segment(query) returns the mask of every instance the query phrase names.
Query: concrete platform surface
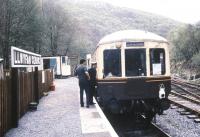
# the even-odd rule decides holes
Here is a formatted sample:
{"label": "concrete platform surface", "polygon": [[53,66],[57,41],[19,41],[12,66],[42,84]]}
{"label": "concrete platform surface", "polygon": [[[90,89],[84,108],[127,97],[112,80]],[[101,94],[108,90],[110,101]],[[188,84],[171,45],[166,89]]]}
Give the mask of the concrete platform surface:
{"label": "concrete platform surface", "polygon": [[4,136],[6,137],[106,137],[117,136],[115,132],[109,124],[105,117],[102,113],[98,105],[94,105],[89,108],[84,107],[82,108],[80,107],[79,96],[79,91],[78,82],[77,78],[70,78],[64,79],[55,80],[56,90],[49,93],[49,95],[42,98],[38,106],[38,110],[33,112],[28,112],[20,119],[18,128],[12,129]]}

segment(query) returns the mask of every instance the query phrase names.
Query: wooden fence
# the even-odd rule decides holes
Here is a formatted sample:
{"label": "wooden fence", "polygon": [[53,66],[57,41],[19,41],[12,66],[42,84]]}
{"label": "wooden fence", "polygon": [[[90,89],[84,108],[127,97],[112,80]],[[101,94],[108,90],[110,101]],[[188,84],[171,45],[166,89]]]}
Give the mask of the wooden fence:
{"label": "wooden fence", "polygon": [[[30,72],[18,72],[17,77],[18,81],[12,82],[13,73],[10,71],[3,71],[5,72],[0,71],[0,73],[4,73],[0,75],[0,137],[2,137],[9,129],[17,126],[16,122],[15,120],[19,121],[19,118],[23,116],[28,110],[28,106],[30,102],[37,102],[36,97],[40,98],[42,97],[44,92],[48,92],[49,90],[50,84],[52,83],[53,79],[53,72],[50,70],[44,70],[46,71]],[[13,84],[17,85],[16,92],[17,93],[13,93]],[[35,78],[37,75],[37,85],[38,87],[35,86]],[[13,113],[17,108],[17,113]],[[17,103],[15,102],[17,99]],[[13,117],[15,118],[17,119],[13,119]]]}

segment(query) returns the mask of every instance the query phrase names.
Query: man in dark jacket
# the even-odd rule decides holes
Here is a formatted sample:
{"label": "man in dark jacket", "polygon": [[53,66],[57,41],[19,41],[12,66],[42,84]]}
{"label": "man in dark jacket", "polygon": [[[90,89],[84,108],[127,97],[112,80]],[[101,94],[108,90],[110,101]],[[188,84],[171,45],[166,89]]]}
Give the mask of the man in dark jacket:
{"label": "man in dark jacket", "polygon": [[86,107],[89,108],[89,83],[90,77],[86,67],[86,61],[85,59],[81,59],[80,61],[80,65],[76,68],[75,75],[77,75],[79,80],[80,94],[80,101],[81,107],[84,107],[83,95],[83,91],[85,90],[86,98]]}
{"label": "man in dark jacket", "polygon": [[91,67],[88,71],[90,76],[90,94],[89,101],[90,105],[96,104],[93,102],[93,95],[96,99],[96,88],[97,84],[96,77],[96,72],[97,74],[96,69],[97,65],[95,61],[94,63],[91,63]]}

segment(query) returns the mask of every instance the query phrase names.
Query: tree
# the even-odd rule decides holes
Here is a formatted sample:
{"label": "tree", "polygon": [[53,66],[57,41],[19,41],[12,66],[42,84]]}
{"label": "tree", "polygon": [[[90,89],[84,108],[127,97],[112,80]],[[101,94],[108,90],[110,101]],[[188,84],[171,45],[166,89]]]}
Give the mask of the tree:
{"label": "tree", "polygon": [[10,48],[12,46],[14,46],[33,51],[38,52],[41,45],[41,33],[42,27],[40,19],[38,15],[40,14],[39,12],[39,8],[38,1],[36,0],[1,0],[1,9],[2,11],[0,16],[1,20],[0,27],[0,40],[2,48],[2,52],[4,60],[5,65],[3,65],[7,68],[9,68],[10,60],[9,62]]}
{"label": "tree", "polygon": [[67,9],[66,11],[59,3],[56,3],[56,1],[50,0],[44,0],[43,3],[43,12],[45,31],[45,39],[46,47],[48,50],[49,48],[51,53],[49,55],[65,54],[67,52],[65,51],[69,49],[69,46],[72,42],[74,31],[75,26],[70,17],[67,13]]}
{"label": "tree", "polygon": [[199,29],[198,25],[192,25],[188,24],[180,27],[174,30],[170,33],[170,38],[169,38],[173,47],[172,46],[172,50],[173,60],[178,63],[183,62],[181,63],[184,69],[188,69],[199,70],[200,64],[200,27]]}

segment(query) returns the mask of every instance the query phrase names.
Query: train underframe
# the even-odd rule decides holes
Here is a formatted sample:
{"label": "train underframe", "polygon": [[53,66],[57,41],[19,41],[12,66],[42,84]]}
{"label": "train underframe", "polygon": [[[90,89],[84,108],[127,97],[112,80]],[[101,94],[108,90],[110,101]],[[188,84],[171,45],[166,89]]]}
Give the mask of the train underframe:
{"label": "train underframe", "polygon": [[153,117],[157,114],[161,115],[162,113],[163,115],[163,111],[168,109],[170,105],[170,103],[168,99],[142,99],[124,100],[117,100],[113,98],[106,102],[101,101],[101,99],[99,99],[100,102],[104,108],[105,109],[109,111],[114,114],[120,114],[129,113],[140,114],[144,115],[147,119],[152,120]]}
{"label": "train underframe", "polygon": [[[98,100],[99,102],[104,108],[112,113],[117,114],[129,113],[142,114],[150,120],[157,114],[162,114],[164,110],[166,110],[170,107],[170,103],[168,99],[168,96],[171,90],[171,80],[160,81],[150,82],[146,82],[146,80],[140,80],[136,79],[138,80],[131,80],[124,82],[113,82],[113,84],[110,80],[108,83],[104,82],[99,82],[98,88],[97,90],[98,96]],[[164,92],[164,96],[163,96],[159,94],[163,91]]]}

